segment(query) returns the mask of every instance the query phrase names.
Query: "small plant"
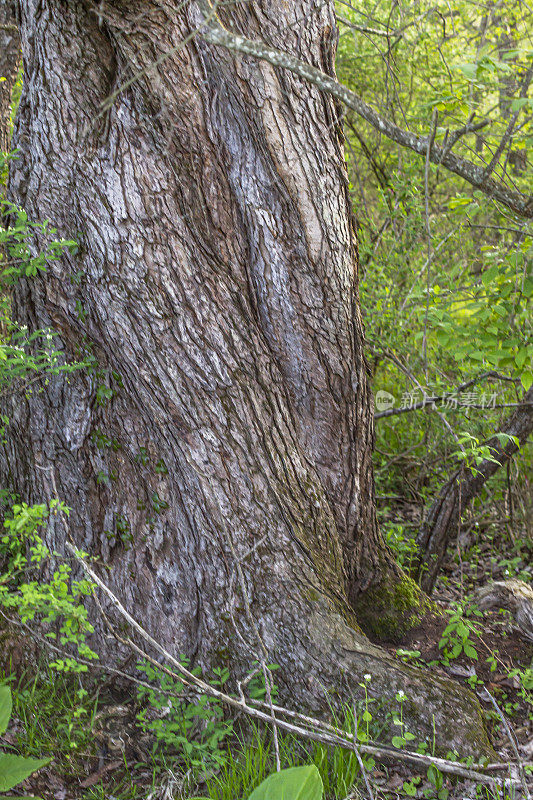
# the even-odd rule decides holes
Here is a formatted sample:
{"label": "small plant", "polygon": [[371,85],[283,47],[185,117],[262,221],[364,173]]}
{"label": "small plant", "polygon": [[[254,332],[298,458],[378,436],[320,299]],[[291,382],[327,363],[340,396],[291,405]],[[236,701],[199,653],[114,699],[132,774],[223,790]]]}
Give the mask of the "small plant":
{"label": "small plant", "polygon": [[151,499],[151,503],[152,507],[156,514],[161,514],[165,510],[169,508],[169,504],[167,502],[160,498],[157,492],[153,492]]}
{"label": "small plant", "polygon": [[[146,661],[137,666],[155,686],[151,689],[141,686],[138,693],[139,700],[147,701],[146,707],[136,715],[142,731],[151,731],[155,736],[156,746],[164,746],[179,753],[188,768],[198,772],[209,772],[220,767],[227,757],[222,748],[224,741],[233,731],[233,724],[231,720],[226,720],[221,703],[217,700],[204,694],[191,694],[182,682],[157,669]],[[221,687],[229,680],[229,671],[223,667],[212,670],[216,676],[209,681],[212,686]],[[181,660],[184,666],[190,665],[188,659],[182,655]],[[201,672],[198,667],[191,671],[197,675]]]}
{"label": "small plant", "polygon": [[383,524],[387,544],[393,552],[399,564],[409,572],[418,551],[418,547],[414,538],[405,532],[404,526],[397,523],[388,522]]}
{"label": "small plant", "polygon": [[[52,566],[52,560],[60,557],[48,549],[39,534],[50,518],[61,514],[68,518],[70,509],[58,500],[51,500],[49,504],[28,505],[24,503],[13,506],[11,515],[4,519],[4,531],[0,538],[0,555],[3,569],[0,575],[0,605],[17,615],[23,623],[35,620],[42,626],[47,637],[58,641],[61,646],[74,646],[80,656],[86,659],[96,659],[96,655],[85,642],[86,636],[94,631],[82,599],[92,593],[93,585],[85,579],[72,580],[70,565],[60,561]],[[76,662],[73,657],[55,660],[54,665],[58,670],[73,669],[86,672],[88,666]],[[52,573],[48,583],[39,579],[39,572],[46,562]]]}
{"label": "small plant", "polygon": [[415,797],[417,793],[417,788],[421,780],[420,775],[412,778],[408,781],[404,781],[403,786],[403,792],[406,796],[411,797]]}
{"label": "small plant", "polygon": [[396,650],[397,656],[406,663],[408,663],[412,661],[416,662],[421,655],[421,651],[417,650],[409,650],[401,648]]}
{"label": "small plant", "polygon": [[439,643],[439,649],[443,651],[444,661],[446,664],[457,658],[463,653],[468,657],[478,661],[478,655],[475,646],[475,641],[471,635],[480,636],[474,624],[467,617],[472,614],[479,617],[482,616],[481,612],[474,607],[468,608],[463,606],[459,603],[454,603],[452,608],[446,610],[450,617],[449,621],[441,636]]}
{"label": "small plant", "polygon": [[[9,791],[18,785],[36,771],[50,762],[50,758],[39,759],[27,758],[13,754],[5,753],[0,753],[0,791]],[[0,688],[0,736],[4,734],[6,730],[11,716],[12,708],[12,704],[11,689],[3,684]]]}
{"label": "small plant", "polygon": [[96,398],[96,403],[101,406],[105,405],[106,402],[111,399],[114,395],[113,389],[108,386],[104,384],[100,384],[97,389]]}
{"label": "small plant", "polygon": [[406,746],[407,744],[415,739],[415,735],[406,730],[406,726],[403,717],[403,703],[405,702],[406,696],[403,690],[399,690],[396,695],[396,699],[400,706],[400,710],[399,715],[393,716],[393,724],[400,728],[400,732],[396,735],[392,737],[392,745],[400,749]]}
{"label": "small plant", "polygon": [[370,734],[369,726],[372,721],[373,717],[369,709],[370,703],[374,702],[372,698],[369,698],[368,691],[368,686],[371,680],[371,675],[367,673],[364,676],[364,682],[360,682],[359,685],[364,689],[365,695],[364,708],[361,717],[365,727],[363,731],[359,725],[357,725],[357,739],[361,742],[367,742],[371,739]]}
{"label": "small plant", "polygon": [[433,789],[426,790],[426,795],[428,798],[436,794],[437,800],[447,800],[449,793],[448,789],[444,785],[444,779],[442,774],[434,765],[430,765],[427,772],[427,777],[430,784],[432,785]]}
{"label": "small plant", "polygon": [[147,448],[143,446],[141,446],[138,453],[134,457],[136,462],[144,466],[148,463],[149,459]]}

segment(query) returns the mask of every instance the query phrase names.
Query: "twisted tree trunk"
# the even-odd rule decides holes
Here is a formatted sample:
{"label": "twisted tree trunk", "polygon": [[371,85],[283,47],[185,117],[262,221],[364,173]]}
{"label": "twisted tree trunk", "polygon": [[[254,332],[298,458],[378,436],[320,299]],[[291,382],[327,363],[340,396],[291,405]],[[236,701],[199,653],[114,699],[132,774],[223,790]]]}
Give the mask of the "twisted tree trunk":
{"label": "twisted tree trunk", "polygon": [[[21,9],[25,83],[14,140],[22,152],[11,174],[11,193],[33,218],[45,218],[80,243],[79,253],[54,264],[47,274],[19,287],[13,304],[18,320],[35,328],[51,324],[60,334],[66,354],[91,353],[96,363],[90,374],[56,378],[12,409],[12,423],[3,470],[7,480],[31,502],[51,495],[54,486],[71,509],[74,540],[108,567],[107,579],[122,601],[164,645],[203,666],[227,662],[234,676],[247,669],[258,648],[245,597],[271,659],[281,665],[279,683],[291,703],[315,710],[328,708],[328,693],[349,698],[366,671],[372,674],[373,692],[390,697],[402,687],[421,736],[432,733],[434,715],[441,742],[474,753],[486,746],[475,698],[444,679],[432,678],[395,661],[365,638],[359,624],[388,631],[417,623],[426,603],[412,582],[402,575],[384,546],[376,524],[371,463],[372,412],[362,348],[363,333],[357,298],[357,262],[338,112],[333,102],[295,77],[245,57],[235,57],[194,37],[182,44],[202,20],[197,7],[165,0],[99,3],[77,0],[26,0]],[[332,74],[336,33],[332,3],[266,1],[224,8],[224,24],[286,50]],[[101,103],[133,74],[138,76],[101,117]],[[61,530],[50,525],[50,542],[61,548]],[[104,636],[98,648],[109,659],[114,655]],[[170,52],[158,70],[152,64]]]}

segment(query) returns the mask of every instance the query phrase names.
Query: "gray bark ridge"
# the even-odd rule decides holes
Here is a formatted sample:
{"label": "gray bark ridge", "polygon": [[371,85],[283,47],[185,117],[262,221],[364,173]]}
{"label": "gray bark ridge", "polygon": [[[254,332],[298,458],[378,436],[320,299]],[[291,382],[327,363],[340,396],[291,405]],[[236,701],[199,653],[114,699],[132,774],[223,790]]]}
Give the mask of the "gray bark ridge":
{"label": "gray bark ridge", "polygon": [[[432,736],[433,715],[445,746],[479,754],[487,744],[474,698],[446,679],[433,679],[401,664],[368,642],[358,627],[348,598],[379,575],[387,556],[376,525],[371,464],[372,415],[357,294],[357,261],[337,112],[333,102],[297,79],[256,61],[232,55],[197,38],[184,48],[179,44],[195,29],[198,10],[168,2],[106,2],[104,20],[93,3],[29,0],[21,6],[25,85],[14,138],[22,153],[11,171],[11,193],[33,218],[50,218],[60,232],[79,239],[80,252],[54,264],[46,275],[19,286],[12,301],[17,319],[33,327],[54,326],[68,355],[89,351],[98,363],[91,374],[57,378],[14,406],[2,476],[33,502],[51,495],[50,468],[61,498],[73,509],[70,519],[76,544],[105,562],[112,591],[164,646],[202,666],[226,663],[234,674],[247,670],[258,648],[246,612],[245,592],[269,657],[280,666],[280,684],[293,705],[324,711],[333,697],[350,697],[365,672],[372,673],[375,693],[389,696],[402,687],[421,736]],[[267,2],[224,10],[227,20],[332,72],[336,31],[332,4]],[[141,73],[102,118],[97,113],[114,88],[136,73]],[[50,525],[50,544],[61,547],[61,530]],[[105,658],[115,655],[102,636],[98,643]],[[149,69],[160,56],[173,50],[160,70]],[[236,559],[244,573],[244,588],[237,579]]]}

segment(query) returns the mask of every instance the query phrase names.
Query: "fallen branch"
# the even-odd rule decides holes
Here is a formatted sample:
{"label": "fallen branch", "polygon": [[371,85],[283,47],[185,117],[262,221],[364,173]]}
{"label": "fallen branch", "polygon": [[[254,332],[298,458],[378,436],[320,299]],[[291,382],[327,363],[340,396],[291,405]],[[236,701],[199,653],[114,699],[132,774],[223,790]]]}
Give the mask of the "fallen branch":
{"label": "fallen branch", "polygon": [[501,709],[492,695],[485,686],[484,688],[484,693],[488,698],[498,714],[510,742],[515,755],[520,776],[521,784],[525,800],[530,800],[530,793],[527,784],[527,780],[525,770],[521,760],[515,738],[505,717]]}
{"label": "fallen branch", "polygon": [[[243,698],[239,699],[223,692],[207,683],[191,672],[149,634],[125,608],[111,590],[81,556],[75,547],[68,540],[65,545],[87,574],[104,593],[121,616],[139,635],[148,644],[164,658],[178,673],[164,668],[166,672],[183,683],[196,688],[225,704],[268,725],[272,725],[272,710],[277,714],[276,723],[278,728],[300,737],[352,751],[357,748],[360,753],[370,755],[381,761],[397,761],[418,766],[434,766],[443,772],[487,784],[495,784],[502,787],[521,785],[516,779],[497,778],[487,773],[487,767],[481,764],[475,764],[469,767],[442,758],[395,749],[391,746],[381,745],[373,742],[359,743],[354,736],[340,729],[314,718],[305,716],[276,705],[264,704],[268,712],[252,705]],[[126,639],[114,631],[115,638],[126,644],[140,656],[154,662],[151,657],[130,639]],[[298,724],[288,721],[282,717],[298,720]]]}

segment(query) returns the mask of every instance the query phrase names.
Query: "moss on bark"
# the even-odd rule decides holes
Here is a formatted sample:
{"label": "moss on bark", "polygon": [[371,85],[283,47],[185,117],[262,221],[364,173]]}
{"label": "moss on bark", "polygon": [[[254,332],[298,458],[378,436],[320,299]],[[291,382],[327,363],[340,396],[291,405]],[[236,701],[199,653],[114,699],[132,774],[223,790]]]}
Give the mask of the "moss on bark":
{"label": "moss on bark", "polygon": [[358,599],[355,608],[358,621],[361,627],[370,638],[384,640],[399,640],[410,630],[420,624],[424,617],[429,613],[437,613],[437,608],[412,579],[408,575],[394,576],[389,575],[378,584],[369,587]]}

